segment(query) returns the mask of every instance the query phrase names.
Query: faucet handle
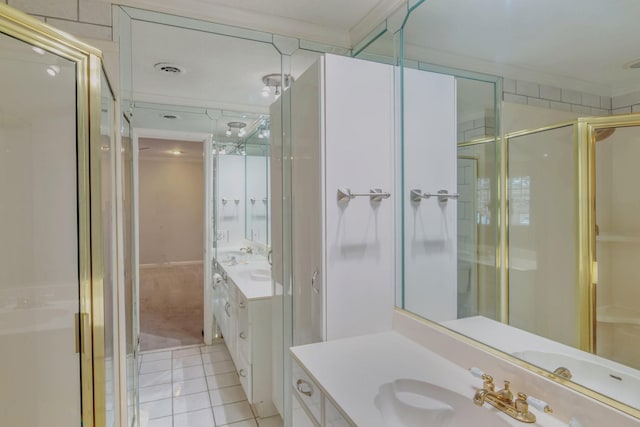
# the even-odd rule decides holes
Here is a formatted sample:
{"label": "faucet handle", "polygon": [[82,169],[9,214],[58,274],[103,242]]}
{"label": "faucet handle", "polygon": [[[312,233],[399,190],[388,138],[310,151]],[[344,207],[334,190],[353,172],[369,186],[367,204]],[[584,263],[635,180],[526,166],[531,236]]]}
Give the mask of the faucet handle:
{"label": "faucet handle", "polygon": [[546,413],[550,413],[553,412],[552,410],[546,402],[531,396],[525,396],[525,399],[528,404],[541,411]]}

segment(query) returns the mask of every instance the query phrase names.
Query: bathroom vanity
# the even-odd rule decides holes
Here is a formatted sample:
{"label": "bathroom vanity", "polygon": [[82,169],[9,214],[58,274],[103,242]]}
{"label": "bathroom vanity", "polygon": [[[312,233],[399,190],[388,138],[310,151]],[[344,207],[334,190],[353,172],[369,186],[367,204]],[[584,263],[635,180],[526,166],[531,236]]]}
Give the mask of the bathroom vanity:
{"label": "bathroom vanity", "polygon": [[[484,399],[483,380],[473,376],[468,368],[475,366],[493,375],[496,390],[503,388],[502,381],[510,381],[515,403],[519,391],[532,397],[528,410],[537,420],[526,425],[552,427],[561,426],[584,427],[608,425],[635,426],[638,422],[609,408],[586,404],[589,399],[512,363],[496,357],[487,351],[470,345],[462,339],[442,331],[398,309],[394,314],[394,326],[392,331],[294,347],[290,350],[293,361],[291,388],[294,426],[311,427],[362,426],[370,427],[439,426],[462,426],[473,425],[482,427],[520,426],[525,424],[490,406],[489,401]],[[534,407],[535,398],[546,400],[553,413],[544,413],[545,402]],[[473,400],[482,396],[479,407]]]}
{"label": "bathroom vanity", "polygon": [[268,417],[277,413],[272,401],[271,344],[271,278],[269,264],[264,256],[248,254],[240,251],[219,251],[218,256],[218,263],[222,279],[213,280],[212,286],[214,291],[213,312],[218,325],[234,363],[242,386],[249,402],[260,417]]}

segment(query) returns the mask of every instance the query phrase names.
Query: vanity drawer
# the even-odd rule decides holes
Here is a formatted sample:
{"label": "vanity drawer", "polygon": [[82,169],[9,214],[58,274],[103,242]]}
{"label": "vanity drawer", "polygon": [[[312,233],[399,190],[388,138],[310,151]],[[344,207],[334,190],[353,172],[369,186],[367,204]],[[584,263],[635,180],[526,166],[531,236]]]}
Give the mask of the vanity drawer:
{"label": "vanity drawer", "polygon": [[314,418],[314,420],[318,425],[322,419],[322,394],[319,388],[301,367],[293,360],[292,367],[292,385],[295,395],[309,411]]}
{"label": "vanity drawer", "polygon": [[295,393],[292,396],[292,425],[295,427],[320,427],[320,425],[316,422],[312,418],[307,412],[304,408],[302,404]]}
{"label": "vanity drawer", "polygon": [[325,427],[352,427],[352,425],[347,421],[339,410],[333,405],[329,399],[325,398],[324,402],[325,406],[324,411],[325,415],[324,419]]}
{"label": "vanity drawer", "polygon": [[237,358],[236,365],[239,380],[244,390],[248,400],[251,403],[253,403],[252,386],[252,368],[251,364],[246,361],[240,354]]}

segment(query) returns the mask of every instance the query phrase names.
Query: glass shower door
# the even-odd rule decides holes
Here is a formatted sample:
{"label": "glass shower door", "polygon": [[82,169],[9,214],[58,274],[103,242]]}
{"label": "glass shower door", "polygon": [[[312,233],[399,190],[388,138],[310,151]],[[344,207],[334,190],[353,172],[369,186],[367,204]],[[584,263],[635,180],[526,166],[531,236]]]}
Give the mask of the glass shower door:
{"label": "glass shower door", "polygon": [[640,171],[637,163],[640,158],[640,127],[636,126],[599,128],[594,132],[595,174],[595,256],[597,261],[596,306],[596,321],[595,346],[596,354],[640,370],[640,291],[637,268],[640,258],[640,194],[636,186],[640,179]]}
{"label": "glass shower door", "polygon": [[81,390],[80,367],[82,350],[91,351],[77,334],[77,322],[89,322],[80,315],[80,264],[79,211],[76,144],[76,63],[0,32],[0,91],[2,98],[0,105],[0,264],[0,376],[0,426],[61,427],[76,426],[81,423]]}

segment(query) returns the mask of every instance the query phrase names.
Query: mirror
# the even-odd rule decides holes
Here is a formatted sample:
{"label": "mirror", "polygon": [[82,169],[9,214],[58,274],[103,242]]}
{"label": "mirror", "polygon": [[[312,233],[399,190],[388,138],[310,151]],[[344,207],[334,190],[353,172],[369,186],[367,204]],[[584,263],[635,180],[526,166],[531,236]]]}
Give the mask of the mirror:
{"label": "mirror", "polygon": [[[441,221],[455,231],[446,242],[429,235],[420,242],[414,229],[404,229],[405,252],[418,248],[432,256],[443,248],[456,254],[447,272],[455,271],[455,288],[424,290],[441,284],[438,267],[412,273],[411,259],[402,259],[405,281],[397,305],[546,370],[634,408],[640,408],[640,399],[633,393],[620,394],[621,383],[633,388],[640,382],[637,360],[640,289],[633,285],[637,275],[630,266],[636,259],[637,215],[630,219],[636,192],[623,191],[625,178],[631,180],[634,168],[621,157],[633,158],[639,119],[633,116],[610,117],[638,111],[640,74],[634,68],[637,53],[628,35],[634,33],[633,16],[640,12],[640,6],[630,0],[617,5],[615,12],[605,2],[581,2],[579,15],[571,2],[487,2],[433,0],[414,8],[402,29],[405,72],[413,68],[455,76],[457,91],[457,204],[449,201],[446,210],[457,210],[455,217],[444,219],[441,211],[431,221]],[[405,203],[405,224],[420,224],[421,211]],[[616,14],[616,36],[602,37],[612,33],[602,16]],[[403,177],[407,181],[425,162],[418,165],[404,164]],[[405,157],[416,149],[408,138],[405,122]],[[405,79],[405,97],[416,89]],[[428,306],[435,296],[444,300],[440,305]],[[575,366],[574,372],[559,371],[559,367]],[[594,200],[595,214],[591,215],[588,200]],[[386,52],[393,52],[392,44],[387,43]],[[506,184],[504,197],[500,192],[502,183]],[[435,183],[443,174],[429,178]],[[494,137],[506,134],[502,142]]]}

